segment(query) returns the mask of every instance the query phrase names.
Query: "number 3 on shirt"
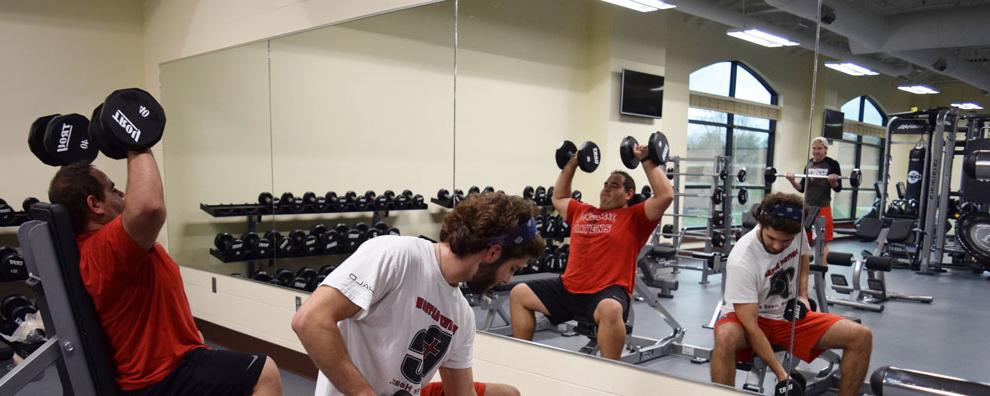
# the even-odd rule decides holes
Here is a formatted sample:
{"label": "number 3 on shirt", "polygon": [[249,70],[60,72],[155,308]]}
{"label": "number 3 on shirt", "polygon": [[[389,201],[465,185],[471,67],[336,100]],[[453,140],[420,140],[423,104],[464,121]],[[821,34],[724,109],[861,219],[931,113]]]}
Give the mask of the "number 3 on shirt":
{"label": "number 3 on shirt", "polygon": [[[420,384],[425,374],[429,372],[439,363],[449,347],[452,339],[452,335],[444,331],[439,327],[434,325],[426,329],[418,331],[413,338],[408,349],[416,354],[407,353],[404,358],[402,363],[401,370],[405,378],[411,382],[416,384]],[[415,355],[423,356],[421,359]]]}

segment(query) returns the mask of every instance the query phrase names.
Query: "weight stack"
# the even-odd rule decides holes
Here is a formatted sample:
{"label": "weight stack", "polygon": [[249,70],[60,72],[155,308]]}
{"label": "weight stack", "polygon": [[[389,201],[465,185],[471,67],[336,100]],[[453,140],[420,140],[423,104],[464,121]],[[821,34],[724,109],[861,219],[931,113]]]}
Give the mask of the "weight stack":
{"label": "weight stack", "polygon": [[[980,181],[968,176],[965,172],[961,172],[960,187],[961,200],[964,202],[983,203],[990,203],[990,181]],[[976,139],[967,141],[965,152],[971,152],[975,150],[990,150],[990,139]]]}

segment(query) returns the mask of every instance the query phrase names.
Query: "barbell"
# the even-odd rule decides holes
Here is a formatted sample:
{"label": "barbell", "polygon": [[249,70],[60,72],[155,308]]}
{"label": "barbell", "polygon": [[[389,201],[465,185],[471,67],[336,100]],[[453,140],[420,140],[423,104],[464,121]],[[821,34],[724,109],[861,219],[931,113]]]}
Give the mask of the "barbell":
{"label": "barbell", "polygon": [[[847,179],[852,187],[859,187],[862,179],[862,173],[860,169],[853,169],[849,176],[840,176],[839,179]],[[764,174],[765,182],[769,184],[774,182],[777,177],[785,177],[786,175],[779,174],[775,167],[767,167]],[[820,175],[798,174],[794,174],[794,177],[805,178],[811,178],[828,179],[828,176]]]}

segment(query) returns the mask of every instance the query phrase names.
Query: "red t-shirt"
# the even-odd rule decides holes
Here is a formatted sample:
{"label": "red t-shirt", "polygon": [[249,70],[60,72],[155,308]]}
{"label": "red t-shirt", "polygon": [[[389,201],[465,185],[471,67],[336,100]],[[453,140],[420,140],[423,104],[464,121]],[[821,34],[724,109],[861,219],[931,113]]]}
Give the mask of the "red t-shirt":
{"label": "red t-shirt", "polygon": [[641,203],[633,206],[609,210],[602,210],[572,198],[567,209],[567,223],[571,225],[570,246],[568,262],[562,278],[564,287],[570,292],[576,294],[592,294],[614,285],[623,286],[631,296],[634,284],[636,269],[636,258],[659,222],[649,220],[646,215],[645,204]]}
{"label": "red t-shirt", "polygon": [[196,348],[205,347],[194,324],[178,266],[158,243],[149,251],[143,249],[125,232],[120,215],[108,224],[97,230],[80,235],[76,238],[80,253],[80,271],[84,285],[92,298],[102,326],[108,338],[116,370],[116,381],[122,390],[136,390],[158,383],[171,372],[185,353]]}

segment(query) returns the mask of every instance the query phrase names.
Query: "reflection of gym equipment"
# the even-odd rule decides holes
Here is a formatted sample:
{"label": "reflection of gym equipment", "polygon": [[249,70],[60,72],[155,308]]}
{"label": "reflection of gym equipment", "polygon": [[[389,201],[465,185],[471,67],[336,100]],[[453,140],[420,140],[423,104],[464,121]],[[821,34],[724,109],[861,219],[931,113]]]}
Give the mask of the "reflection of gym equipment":
{"label": "reflection of gym equipment", "polygon": [[975,382],[939,374],[887,366],[883,366],[874,371],[870,378],[870,385],[874,394],[878,396],[898,396],[903,395],[907,396],[942,395],[990,395],[990,384]]}
{"label": "reflection of gym equipment", "polygon": [[[561,274],[553,273],[537,273],[531,274],[514,276],[509,282],[497,286],[487,295],[480,295],[471,294],[465,290],[465,295],[471,306],[479,308],[487,314],[484,320],[477,329],[497,334],[508,336],[512,335],[510,318],[504,306],[508,302],[511,289],[518,284],[537,280],[558,278]],[[545,317],[537,314],[538,318],[534,331],[555,329]],[[495,318],[500,319],[502,324],[496,326]]]}
{"label": "reflection of gym equipment", "polygon": [[[886,283],[884,273],[892,270],[894,259],[880,256],[889,240],[897,241],[908,237],[913,224],[913,220],[903,219],[893,219],[888,227],[883,227],[880,220],[872,218],[864,218],[857,230],[856,236],[863,242],[877,242],[873,253],[863,252],[863,257],[859,260],[854,260],[852,254],[835,252],[831,252],[828,256],[828,263],[838,265],[851,266],[853,270],[852,284],[848,282],[843,274],[831,274],[833,289],[842,294],[849,294],[849,299],[830,299],[828,303],[850,306],[855,308],[879,312],[883,310],[881,303],[890,300],[903,300],[930,303],[934,300],[931,296],[912,296],[889,291]],[[861,289],[861,279],[863,270],[867,270],[867,289]]]}
{"label": "reflection of gym equipment", "polygon": [[[854,168],[848,176],[840,176],[839,179],[848,180],[852,187],[857,187],[861,184],[862,178],[862,171]],[[771,167],[766,167],[764,173],[764,180],[767,184],[771,184],[779,177],[785,177],[785,174],[778,174],[777,168]],[[828,179],[828,176],[813,175],[807,174],[794,174],[793,176],[797,178],[809,178]]]}
{"label": "reflection of gym equipment", "polygon": [[[840,356],[832,350],[825,351],[816,359],[826,363],[825,367],[819,370],[813,370],[800,365],[800,360],[795,357],[786,358],[786,348],[782,346],[772,345],[776,358],[784,365],[784,369],[790,373],[795,373],[805,379],[803,395],[813,395],[820,394],[838,387],[839,379],[838,379]],[[763,384],[769,368],[765,361],[754,355],[753,362],[737,362],[736,369],[748,372],[746,380],[742,389],[763,394]],[[799,393],[790,392],[794,395]],[[783,395],[785,393],[774,393]]]}
{"label": "reflection of gym equipment", "polygon": [[[641,297],[651,307],[660,314],[665,323],[672,328],[672,333],[664,338],[656,339],[632,334],[634,319],[634,313],[631,300],[630,302],[628,318],[626,322],[626,353],[619,359],[625,362],[635,364],[643,363],[669,355],[673,355],[691,358],[692,363],[707,363],[710,359],[711,349],[683,344],[683,339],[686,331],[660,303],[661,295],[649,288],[669,281],[655,277],[653,273],[643,265],[644,261],[638,260],[641,273],[637,276],[635,286],[635,294]],[[577,317],[574,331],[589,338],[589,342],[580,351],[593,355],[598,353],[598,345],[596,337],[597,329],[592,318],[582,317]],[[650,247],[646,246],[640,252],[641,259],[646,255]],[[674,289],[677,289],[675,280]]]}

